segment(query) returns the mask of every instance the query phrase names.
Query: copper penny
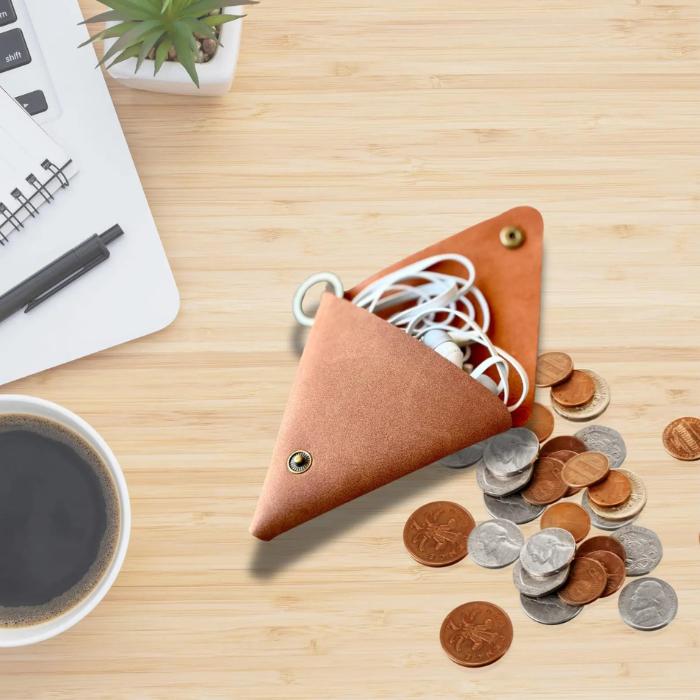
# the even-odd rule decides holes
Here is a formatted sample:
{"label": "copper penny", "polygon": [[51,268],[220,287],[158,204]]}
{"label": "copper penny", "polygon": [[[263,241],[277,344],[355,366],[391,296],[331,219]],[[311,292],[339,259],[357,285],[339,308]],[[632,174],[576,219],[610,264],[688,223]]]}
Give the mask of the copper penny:
{"label": "copper penny", "polygon": [[663,443],[665,448],[674,458],[685,461],[694,461],[700,459],[700,419],[692,417],[682,417],[671,422],[665,429],[663,433]]}
{"label": "copper penny", "polygon": [[533,432],[541,443],[548,439],[552,433],[554,428],[554,415],[547,407],[539,403],[534,403],[532,413],[528,422],[523,427]]}
{"label": "copper penny", "polygon": [[444,650],[451,660],[463,667],[482,667],[498,661],[510,648],[513,638],[513,627],[508,614],[498,606],[488,602],[476,601],[461,605],[448,614],[440,628],[440,642]]}
{"label": "copper penny", "polygon": [[602,481],[588,488],[588,496],[591,501],[600,506],[605,507],[617,506],[625,502],[630,497],[632,489],[630,480],[623,471],[616,470],[611,470],[606,478]]}
{"label": "copper penny", "polygon": [[575,559],[570,566],[569,577],[564,587],[558,591],[559,598],[570,605],[586,605],[598,599],[606,589],[607,581],[607,574],[603,565],[594,559],[584,557]]}
{"label": "copper penny", "polygon": [[536,378],[536,386],[541,387],[550,387],[565,381],[569,378],[574,370],[573,361],[567,354],[560,352],[549,352],[539,356],[537,361]]}
{"label": "copper penny", "polygon": [[625,563],[626,561],[626,554],[624,548],[620,542],[613,538],[608,536],[595,536],[586,540],[579,545],[575,557],[583,557],[592,552],[601,550],[606,551],[610,551],[615,554]]}
{"label": "copper penny", "polygon": [[546,510],[542,516],[540,525],[542,529],[555,527],[564,529],[571,533],[574,538],[576,543],[580,542],[588,535],[591,525],[590,517],[583,507],[575,503],[567,502],[553,504]]}
{"label": "copper penny", "polygon": [[551,391],[553,399],[560,405],[567,408],[580,406],[590,401],[593,397],[595,393],[595,385],[593,380],[590,375],[575,369],[570,378],[564,382],[553,387]]}
{"label": "copper penny", "polygon": [[554,452],[563,450],[572,451],[578,454],[586,452],[588,448],[583,441],[573,436],[563,435],[549,439],[540,449],[539,454],[540,458],[551,455]]}
{"label": "copper penny", "polygon": [[586,452],[575,456],[566,462],[562,471],[562,477],[568,486],[574,488],[580,488],[590,486],[604,480],[610,472],[610,463],[608,458],[603,452]]}
{"label": "copper penny", "polygon": [[[563,462],[565,464],[572,457],[578,453],[571,450],[559,450],[554,452],[553,452],[548,455]],[[564,497],[569,497],[575,495],[581,491],[581,488],[575,488],[569,487]]]}
{"label": "copper penny", "polygon": [[468,536],[475,527],[475,521],[469,512],[456,503],[445,501],[439,501],[426,504],[415,511],[406,522],[403,534],[404,543],[411,556],[418,562],[427,566],[438,567],[451,565],[465,558],[468,552],[467,545]]}
{"label": "copper penny", "polygon": [[585,559],[594,559],[600,563],[605,569],[607,576],[606,588],[600,598],[607,597],[615,593],[623,586],[626,576],[625,564],[617,555],[609,551],[599,550],[586,554]]}
{"label": "copper penny", "polygon": [[527,487],[521,492],[521,496],[531,504],[540,506],[552,504],[564,496],[568,488],[561,476],[563,463],[551,457],[539,458],[535,463],[533,476]]}

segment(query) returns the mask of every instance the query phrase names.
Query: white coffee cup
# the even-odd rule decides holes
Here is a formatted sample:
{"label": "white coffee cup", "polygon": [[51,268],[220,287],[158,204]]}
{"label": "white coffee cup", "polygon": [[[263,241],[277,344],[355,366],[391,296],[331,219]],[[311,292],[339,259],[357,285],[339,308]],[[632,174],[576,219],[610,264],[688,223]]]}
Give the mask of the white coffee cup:
{"label": "white coffee cup", "polygon": [[76,624],[92,611],[104,597],[113,584],[122,566],[127,550],[131,527],[131,513],[128,492],[124,476],[117,460],[109,447],[95,429],[82,419],[64,407],[38,398],[18,395],[0,395],[0,417],[4,414],[26,414],[50,419],[72,430],[89,443],[98,453],[108,467],[116,486],[120,509],[120,534],[112,561],[99,583],[81,602],[58,617],[37,625],[20,628],[10,628],[0,627],[0,647],[14,647],[27,645],[43,641],[58,635]]}

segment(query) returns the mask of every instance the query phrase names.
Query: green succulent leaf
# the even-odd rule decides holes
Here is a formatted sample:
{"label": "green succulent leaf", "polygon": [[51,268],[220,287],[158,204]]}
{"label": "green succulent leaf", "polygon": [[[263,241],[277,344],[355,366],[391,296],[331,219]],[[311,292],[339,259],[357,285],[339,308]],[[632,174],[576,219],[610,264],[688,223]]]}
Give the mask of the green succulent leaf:
{"label": "green succulent leaf", "polygon": [[[201,17],[214,10],[221,9],[227,6],[227,2],[223,2],[220,0],[196,0],[195,2],[187,6],[183,11],[186,16]],[[236,0],[236,5],[247,5],[258,4],[256,0]]]}
{"label": "green succulent leaf", "polygon": [[139,51],[139,45],[130,47],[124,51],[111,62],[108,68],[127,60],[137,55]]}
{"label": "green succulent leaf", "polygon": [[98,65],[102,65],[118,53],[142,41],[144,36],[158,27],[162,26],[161,20],[148,20],[140,23],[134,23],[132,27],[118,39],[115,43],[106,53]]}
{"label": "green succulent leaf", "polygon": [[211,27],[199,20],[194,18],[187,18],[182,21],[193,34],[201,34],[210,39],[217,41],[216,35]]}
{"label": "green succulent leaf", "polygon": [[165,39],[157,46],[154,67],[154,76],[158,74],[165,60],[172,45],[172,36],[168,33]]}
{"label": "green succulent leaf", "polygon": [[114,21],[138,21],[142,20],[153,19],[153,15],[149,12],[132,10],[111,10],[83,21],[81,24],[89,24]]}
{"label": "green succulent leaf", "polygon": [[144,37],[137,58],[137,63],[135,73],[137,73],[146,59],[149,53],[159,40],[165,36],[165,33],[161,27]]}
{"label": "green succulent leaf", "polygon": [[241,19],[247,15],[213,15],[203,18],[201,21],[205,24],[211,27],[216,27],[235,20]]}
{"label": "green succulent leaf", "polygon": [[94,42],[106,39],[119,37],[126,33],[133,26],[133,23],[122,23],[106,29],[85,41],[79,45],[79,48]]}
{"label": "green succulent leaf", "polygon": [[192,35],[179,27],[179,25],[174,25],[173,43],[179,60],[190,76],[193,81],[198,87],[200,86],[199,79],[196,69],[193,52],[189,43],[188,36],[193,39]]}

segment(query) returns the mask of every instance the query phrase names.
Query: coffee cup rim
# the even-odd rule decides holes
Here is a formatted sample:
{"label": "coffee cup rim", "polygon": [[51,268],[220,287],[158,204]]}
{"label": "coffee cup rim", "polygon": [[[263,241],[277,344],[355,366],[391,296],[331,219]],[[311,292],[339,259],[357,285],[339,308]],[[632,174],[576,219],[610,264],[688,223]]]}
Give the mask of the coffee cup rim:
{"label": "coffee cup rim", "polygon": [[131,529],[131,510],[127,484],[119,462],[109,446],[96,429],[78,415],[61,405],[41,398],[16,394],[0,394],[0,416],[14,413],[32,415],[53,420],[72,430],[84,439],[100,454],[108,468],[116,486],[120,509],[120,533],[111,563],[98,583],[88,595],[72,608],[55,618],[36,625],[25,627],[0,627],[0,648],[18,647],[38,643],[52,638],[68,630],[87,616],[103,599],[114,583],[122,567],[128,547]]}

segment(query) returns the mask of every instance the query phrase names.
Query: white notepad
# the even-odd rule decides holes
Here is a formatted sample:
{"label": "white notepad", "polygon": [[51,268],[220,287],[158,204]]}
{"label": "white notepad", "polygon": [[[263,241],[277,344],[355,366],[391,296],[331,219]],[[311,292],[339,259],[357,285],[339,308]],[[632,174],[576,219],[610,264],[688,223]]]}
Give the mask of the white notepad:
{"label": "white notepad", "polygon": [[65,196],[58,191],[68,189],[71,179],[77,171],[75,163],[48,135],[16,101],[0,88],[0,246],[8,245],[13,234],[24,227],[26,220],[39,216],[42,205],[49,203],[57,196]]}

